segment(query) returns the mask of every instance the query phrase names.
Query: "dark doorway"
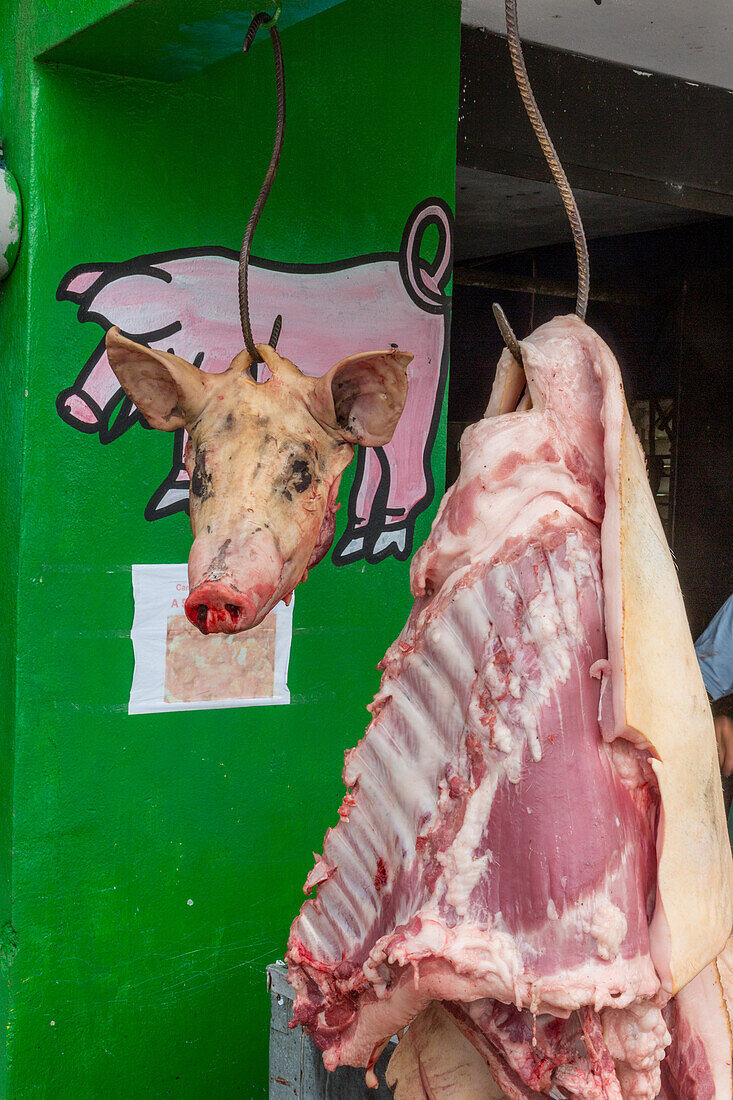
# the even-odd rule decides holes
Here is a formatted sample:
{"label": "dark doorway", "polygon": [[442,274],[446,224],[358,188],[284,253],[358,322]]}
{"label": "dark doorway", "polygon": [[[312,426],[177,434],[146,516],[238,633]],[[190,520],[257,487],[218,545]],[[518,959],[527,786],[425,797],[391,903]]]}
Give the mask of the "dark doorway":
{"label": "dark doorway", "polygon": [[[701,222],[652,231],[602,237],[591,241],[591,297],[587,320],[612,348],[621,366],[629,407],[646,453],[650,478],[665,528],[677,562],[693,634],[697,636],[733,588],[733,399],[731,282],[733,219],[714,218]],[[449,443],[446,478],[452,482],[458,471],[458,441],[465,426],[483,415],[502,344],[490,307],[498,300],[520,338],[556,314],[573,312],[576,274],[574,254],[570,243],[457,262],[455,268],[448,418]]]}

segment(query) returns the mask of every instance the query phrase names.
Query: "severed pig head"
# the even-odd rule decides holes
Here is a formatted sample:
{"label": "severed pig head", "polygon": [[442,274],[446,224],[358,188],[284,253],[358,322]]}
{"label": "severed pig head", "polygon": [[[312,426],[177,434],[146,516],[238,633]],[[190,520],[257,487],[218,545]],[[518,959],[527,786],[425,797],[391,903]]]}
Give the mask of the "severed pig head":
{"label": "severed pig head", "polygon": [[359,353],[340,362],[319,379],[308,376],[268,345],[256,345],[272,376],[259,384],[250,375],[251,357],[243,350],[224,373],[210,374],[172,354],[137,344],[112,327],[105,338],[109,361],[123,388],[153,428],[170,431],[185,427],[189,436],[184,459],[190,478],[190,514],[194,540],[189,559],[189,591],[185,614],[203,633],[244,631],[259,624],[280,599],[286,598],[329,549],[334,536],[338,489],[342,472],[353,457],[355,445],[382,446],[391,440],[407,396],[406,368],[413,356],[398,350]]}

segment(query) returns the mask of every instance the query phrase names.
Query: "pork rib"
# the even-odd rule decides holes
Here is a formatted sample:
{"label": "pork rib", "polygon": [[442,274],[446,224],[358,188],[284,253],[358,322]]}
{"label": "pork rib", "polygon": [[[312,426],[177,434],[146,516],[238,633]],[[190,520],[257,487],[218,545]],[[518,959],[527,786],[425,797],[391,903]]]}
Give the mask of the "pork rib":
{"label": "pork rib", "polygon": [[[462,437],[462,473],[440,506],[430,537],[412,562],[413,612],[381,664],[383,676],[366,735],[345,759],[345,800],[304,889],[318,888],[293,925],[288,948],[289,978],[297,993],[294,1022],[305,1024],[323,1051],[325,1066],[368,1065],[378,1045],[436,999],[444,1002],[508,1096],[558,1095],[653,1100],[660,1090],[660,1066],[671,1037],[661,1010],[674,992],[717,955],[731,927],[729,854],[721,852],[722,815],[712,801],[694,837],[707,836],[717,873],[709,928],[690,936],[668,884],[679,856],[679,775],[637,717],[639,706],[628,684],[624,631],[644,633],[626,611],[628,585],[642,583],[643,563],[629,580],[629,538],[614,541],[608,523],[623,531],[630,502],[647,521],[630,485],[635,463],[617,364],[597,336],[575,317],[557,318],[522,344],[529,398],[520,399],[525,377],[508,352],[503,356],[486,416]],[[672,870],[666,866],[660,813],[673,849]],[[660,903],[661,871],[667,892]],[[686,813],[700,809],[694,796]]]}

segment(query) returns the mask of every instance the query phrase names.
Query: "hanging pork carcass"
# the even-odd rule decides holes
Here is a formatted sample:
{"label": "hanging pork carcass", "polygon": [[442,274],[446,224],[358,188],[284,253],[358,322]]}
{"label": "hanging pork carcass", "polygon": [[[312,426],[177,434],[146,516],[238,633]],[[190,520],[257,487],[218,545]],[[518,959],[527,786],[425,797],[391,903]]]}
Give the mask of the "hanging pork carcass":
{"label": "hanging pork carcass", "polygon": [[399,1100],[505,1095],[513,1100],[565,1097],[607,1100],[731,1100],[731,1033],[716,964],[733,922],[733,885],[713,727],[674,568],[646,476],[644,458],[627,412],[618,365],[605,343],[575,315],[547,323],[521,344],[522,364],[504,351],[485,417],[463,435],[461,476],[444,498],[427,541],[412,562],[414,605],[406,626],[381,663],[383,676],[366,735],[346,757],[341,821],[329,832],[304,889],[318,888],[293,924],[288,949],[289,979],[297,993],[293,1023],[305,1025],[323,1052],[325,1065],[371,1066],[384,1041],[411,1022],[390,1069]]}

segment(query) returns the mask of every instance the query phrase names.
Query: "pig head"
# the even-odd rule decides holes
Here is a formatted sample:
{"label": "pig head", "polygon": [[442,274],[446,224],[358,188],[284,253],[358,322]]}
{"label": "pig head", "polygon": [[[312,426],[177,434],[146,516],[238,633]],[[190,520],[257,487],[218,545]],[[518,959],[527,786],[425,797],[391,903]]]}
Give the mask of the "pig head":
{"label": "pig head", "polygon": [[112,327],[106,337],[107,357],[123,389],[152,427],[171,432],[185,426],[189,435],[184,459],[190,480],[190,514],[194,540],[189,559],[189,591],[185,614],[203,633],[244,631],[259,624],[280,599],[288,599],[297,585],[326,553],[333,541],[340,475],[352,459],[356,443],[373,448],[390,442],[407,397],[407,367],[413,356],[398,350],[367,352],[344,359],[319,378],[308,376],[268,345],[256,345],[271,375],[263,382],[255,381],[250,374],[251,357],[243,350],[224,373],[211,374],[172,354],[136,343]]}

